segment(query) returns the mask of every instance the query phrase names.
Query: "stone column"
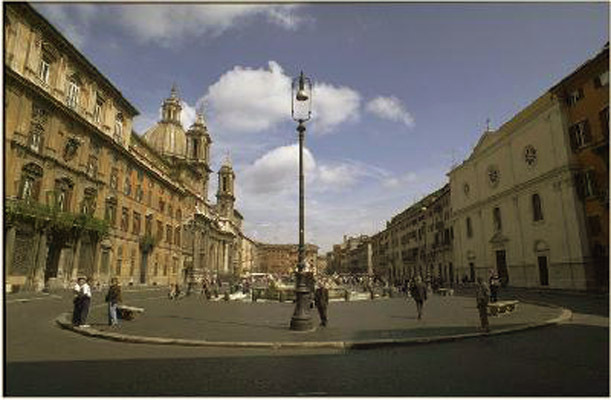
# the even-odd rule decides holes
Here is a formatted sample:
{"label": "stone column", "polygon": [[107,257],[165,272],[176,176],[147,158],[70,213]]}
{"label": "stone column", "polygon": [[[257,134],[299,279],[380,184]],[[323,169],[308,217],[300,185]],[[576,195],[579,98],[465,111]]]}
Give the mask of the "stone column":
{"label": "stone column", "polygon": [[77,280],[78,276],[78,267],[80,254],[81,246],[81,237],[79,236],[76,243],[75,250],[73,251],[71,267],[70,273],[71,279]]}
{"label": "stone column", "polygon": [[101,250],[101,241],[99,240],[97,241],[96,242],[94,252],[94,254],[93,281],[95,285],[95,282],[100,280],[100,272]]}
{"label": "stone column", "polygon": [[228,244],[229,243],[225,242],[223,244],[223,271],[224,273],[228,273],[229,271],[229,257]]}
{"label": "stone column", "polygon": [[38,235],[36,254],[36,260],[33,273],[32,288],[36,291],[41,291],[45,286],[45,271],[48,251],[47,242],[47,235],[45,231],[41,231]]}
{"label": "stone column", "polygon": [[13,265],[15,247],[16,235],[16,225],[8,226],[8,230],[6,235],[5,244],[5,276],[11,273]]}

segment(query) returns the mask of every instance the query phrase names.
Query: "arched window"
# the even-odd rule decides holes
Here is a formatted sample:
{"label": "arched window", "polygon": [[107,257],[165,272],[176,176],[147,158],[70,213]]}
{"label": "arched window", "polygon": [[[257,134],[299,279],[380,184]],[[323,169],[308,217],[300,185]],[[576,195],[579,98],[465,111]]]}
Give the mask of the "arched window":
{"label": "arched window", "polygon": [[199,155],[199,140],[197,139],[193,139],[192,144],[193,142],[193,158],[197,159]]}
{"label": "arched window", "polygon": [[534,221],[539,221],[543,220],[543,217],[542,208],[540,196],[538,194],[534,194],[533,193],[532,198],[533,222]]}

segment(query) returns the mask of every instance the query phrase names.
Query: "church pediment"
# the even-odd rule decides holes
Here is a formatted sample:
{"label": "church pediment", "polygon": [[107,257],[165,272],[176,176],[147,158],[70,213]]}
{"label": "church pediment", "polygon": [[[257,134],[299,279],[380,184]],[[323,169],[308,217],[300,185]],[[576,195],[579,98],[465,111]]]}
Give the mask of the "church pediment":
{"label": "church pediment", "polygon": [[481,152],[488,147],[498,139],[498,133],[493,131],[486,131],[480,138],[478,142],[474,148],[469,158],[473,158],[477,156]]}
{"label": "church pediment", "polygon": [[491,244],[500,245],[504,244],[504,243],[509,241],[509,239],[500,232],[496,232],[489,241]]}

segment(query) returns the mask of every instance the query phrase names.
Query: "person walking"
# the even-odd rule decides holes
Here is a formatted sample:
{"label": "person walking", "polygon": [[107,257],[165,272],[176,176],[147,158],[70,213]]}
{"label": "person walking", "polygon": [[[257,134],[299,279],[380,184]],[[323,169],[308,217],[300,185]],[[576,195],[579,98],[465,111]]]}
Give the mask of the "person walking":
{"label": "person walking", "polygon": [[318,287],[315,291],[315,304],[317,308],[321,322],[320,325],[327,326],[327,311],[329,300],[329,294],[328,289],[324,281],[320,281]]}
{"label": "person walking", "polygon": [[418,314],[417,318],[419,321],[422,317],[423,305],[427,298],[427,289],[420,275],[415,277],[415,281],[411,289],[411,294],[416,304]]}
{"label": "person walking", "polygon": [[489,274],[490,302],[497,302],[498,298],[498,290],[500,286],[500,280],[497,272],[492,269],[490,269]]}
{"label": "person walking", "polygon": [[482,277],[478,277],[475,289],[477,307],[479,312],[481,327],[485,332],[489,332],[490,330],[489,326],[487,308],[490,297],[490,290]]}
{"label": "person walking", "polygon": [[108,308],[109,326],[118,326],[117,310],[118,304],[122,302],[122,297],[121,288],[118,282],[118,278],[112,278],[110,286],[106,295],[106,301],[108,304]]}

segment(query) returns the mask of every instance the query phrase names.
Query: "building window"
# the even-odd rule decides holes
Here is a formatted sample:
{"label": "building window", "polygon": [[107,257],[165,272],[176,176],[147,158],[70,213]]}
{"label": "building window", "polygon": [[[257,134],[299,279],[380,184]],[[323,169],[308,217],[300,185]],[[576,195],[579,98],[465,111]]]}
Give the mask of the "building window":
{"label": "building window", "polygon": [[136,190],[136,194],[135,195],[136,201],[141,202],[143,198],[143,192],[142,185],[139,183],[137,186]]}
{"label": "building window", "polygon": [[468,238],[471,238],[473,235],[472,225],[471,218],[469,217],[467,217],[466,222],[466,233]]}
{"label": "building window", "polygon": [[119,245],[118,250],[117,260],[116,271],[116,275],[119,276],[121,275],[122,271],[122,265],[123,247]]}
{"label": "building window", "polygon": [[31,163],[23,167],[22,172],[19,194],[19,198],[27,202],[32,201],[38,201],[39,194],[40,190],[41,180],[43,173],[43,169],[35,164]]}
{"label": "building window", "polygon": [[153,216],[154,215],[150,214],[146,216],[145,223],[145,235],[150,236],[152,236],[152,224]]}
{"label": "building window", "polygon": [[573,106],[582,99],[583,99],[584,95],[582,87],[573,91],[568,95],[567,99],[567,103],[569,106]]}
{"label": "building window", "polygon": [[106,199],[105,215],[105,220],[112,226],[114,226],[116,222],[116,218],[117,202],[116,198],[112,197],[110,197]]}
{"label": "building window", "polygon": [[167,243],[171,244],[172,242],[172,228],[170,225],[166,225],[166,239]]}
{"label": "building window", "polygon": [[98,167],[98,160],[96,156],[92,154],[89,157],[87,165],[87,175],[91,178],[95,179],[97,177]]}
{"label": "building window", "polygon": [[116,190],[118,187],[118,168],[112,168],[110,176],[110,180],[109,185],[111,189]]}
{"label": "building window", "polygon": [[121,113],[118,113],[115,120],[114,135],[114,140],[120,143],[124,142],[123,141],[123,117]]}
{"label": "building window", "polygon": [[595,87],[599,88],[601,87],[608,86],[609,84],[609,72],[608,70],[603,72],[594,79],[594,83]]}
{"label": "building window", "polygon": [[168,206],[168,217],[169,215],[172,219],[174,217],[173,208],[171,204],[169,205]]}
{"label": "building window", "polygon": [[157,238],[160,242],[163,238],[163,226],[162,221],[158,220],[157,223]]}
{"label": "building window", "polygon": [[227,177],[223,177],[222,180],[222,187],[223,192],[227,192],[228,188],[228,182]]}
{"label": "building window", "polygon": [[70,80],[68,83],[67,91],[67,95],[66,102],[68,106],[74,109],[76,109],[77,108],[79,104],[80,88],[79,84],[74,80]]}
{"label": "building window", "polygon": [[583,177],[584,191],[585,197],[591,197],[597,195],[596,175],[594,170],[589,170],[584,173]]}
{"label": "building window", "polygon": [[44,57],[40,61],[39,77],[44,84],[49,84],[50,61]]}
{"label": "building window", "polygon": [[141,231],[141,217],[140,213],[134,211],[133,216],[133,225],[132,223],[133,229],[133,233],[137,235],[140,235]]}
{"label": "building window", "polygon": [[182,210],[178,209],[176,211],[176,219],[179,221],[181,221],[181,211]]}
{"label": "building window", "polygon": [[99,93],[96,96],[96,102],[94,106],[93,120],[95,124],[100,124],[102,121],[102,115],[105,102],[103,98],[101,97]]}
{"label": "building window", "polygon": [[571,142],[571,146],[574,152],[575,151],[591,142],[591,136],[589,123],[586,119],[580,122],[573,125],[569,128],[569,133]]}
{"label": "building window", "polygon": [[539,221],[543,220],[543,216],[542,209],[541,200],[539,194],[533,194],[531,200],[532,200],[533,220],[534,221]]}
{"label": "building window", "polygon": [[86,188],[84,192],[84,196],[81,205],[81,213],[88,215],[93,215],[95,211],[97,203],[97,191],[92,188]]}
{"label": "building window", "polygon": [[164,213],[165,207],[165,203],[163,199],[161,197],[159,200],[159,208],[161,213]]}
{"label": "building window", "polygon": [[180,241],[181,237],[181,231],[180,227],[176,227],[175,230],[174,241],[175,239],[175,245],[179,246],[181,245]]}
{"label": "building window", "polygon": [[55,188],[55,206],[58,210],[63,211],[70,211],[70,205],[73,185],[71,181],[65,178],[56,181]]}
{"label": "building window", "polygon": [[499,207],[495,207],[493,210],[493,217],[494,231],[497,232],[501,232],[502,230],[502,226],[501,211]]}
{"label": "building window", "polygon": [[129,212],[128,208],[124,207],[122,208],[121,225],[121,229],[126,232],[129,230]]}
{"label": "building window", "polygon": [[42,147],[42,143],[46,125],[48,120],[48,115],[47,111],[38,105],[34,104],[32,108],[32,113],[30,127],[29,144],[29,148],[37,153],[41,151]]}
{"label": "building window", "polygon": [[126,175],[124,181],[124,194],[127,196],[131,195],[131,177],[129,173],[127,174]]}

